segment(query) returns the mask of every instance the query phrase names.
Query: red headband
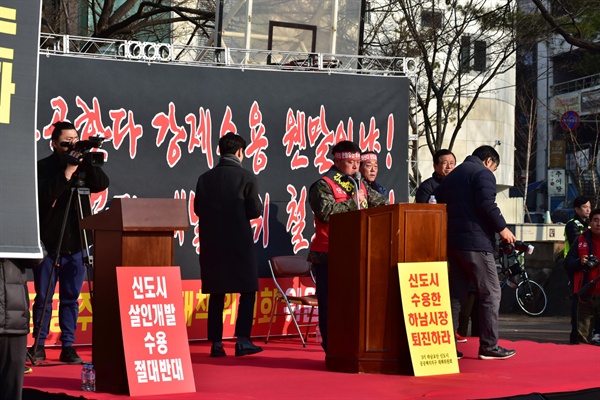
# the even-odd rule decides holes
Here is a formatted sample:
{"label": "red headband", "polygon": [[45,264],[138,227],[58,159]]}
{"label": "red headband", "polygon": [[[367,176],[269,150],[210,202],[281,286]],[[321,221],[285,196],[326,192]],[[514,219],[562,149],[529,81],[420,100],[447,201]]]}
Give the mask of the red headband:
{"label": "red headband", "polygon": [[346,152],[338,152],[333,154],[335,159],[348,160],[346,159],[360,161],[360,153]]}
{"label": "red headband", "polygon": [[377,155],[373,153],[366,153],[368,154],[363,154],[360,156],[360,160],[361,162],[372,161],[377,162]]}

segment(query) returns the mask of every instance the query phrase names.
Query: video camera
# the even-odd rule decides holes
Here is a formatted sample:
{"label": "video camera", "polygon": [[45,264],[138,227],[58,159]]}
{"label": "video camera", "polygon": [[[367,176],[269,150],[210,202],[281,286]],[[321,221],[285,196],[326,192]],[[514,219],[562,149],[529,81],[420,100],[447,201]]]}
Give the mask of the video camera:
{"label": "video camera", "polygon": [[[72,165],[80,165],[84,157],[76,157],[71,154],[71,152],[77,152],[83,155],[89,153],[92,149],[101,147],[105,137],[97,136],[92,136],[87,140],[81,140],[72,144],[68,142],[61,142],[60,145],[69,149],[63,154],[67,162]],[[97,166],[102,166],[104,163],[104,155],[101,153],[90,153],[91,161],[92,165]]]}
{"label": "video camera", "polygon": [[511,254],[515,251],[524,252],[529,255],[533,253],[534,249],[534,246],[528,243],[520,241],[516,241],[515,243],[506,243],[502,242],[500,245],[500,251],[507,255]]}
{"label": "video camera", "polygon": [[599,266],[600,264],[600,260],[594,255],[589,255],[587,261],[584,263],[583,268],[585,271],[589,271],[589,270]]}

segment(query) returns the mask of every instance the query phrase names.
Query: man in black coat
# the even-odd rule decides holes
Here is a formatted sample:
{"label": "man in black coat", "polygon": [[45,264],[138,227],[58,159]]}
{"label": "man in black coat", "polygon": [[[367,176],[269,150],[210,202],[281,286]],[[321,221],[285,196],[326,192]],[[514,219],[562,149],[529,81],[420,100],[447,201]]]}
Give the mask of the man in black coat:
{"label": "man in black coat", "polygon": [[254,249],[254,244],[250,220],[260,217],[262,210],[262,204],[258,194],[257,180],[253,173],[242,168],[246,141],[240,136],[230,132],[219,139],[220,161],[215,168],[201,175],[197,182],[194,204],[194,212],[199,217],[200,260],[202,288],[203,293],[210,293],[208,312],[208,339],[212,342],[211,357],[221,357],[226,355],[222,343],[224,302],[226,293],[240,293],[238,312],[235,329],[236,342],[235,355],[242,356],[261,352],[262,348],[253,344],[250,340],[253,318],[254,306],[258,289],[258,272]]}
{"label": "man in black coat", "polygon": [[480,359],[504,359],[513,356],[516,352],[498,346],[498,323],[501,292],[494,256],[495,233],[506,243],[513,243],[517,240],[509,229],[496,203],[496,182],[494,173],[500,162],[499,154],[490,146],[480,146],[442,181],[435,193],[437,199],[447,205],[448,270],[454,329],[458,327],[459,311],[466,301],[471,282],[477,290],[479,302],[480,347],[478,355]]}
{"label": "man in black coat", "polygon": [[29,332],[29,322],[30,318],[26,268],[31,268],[43,260],[0,259],[0,398],[18,400],[22,399],[22,389],[26,358],[27,335]]}

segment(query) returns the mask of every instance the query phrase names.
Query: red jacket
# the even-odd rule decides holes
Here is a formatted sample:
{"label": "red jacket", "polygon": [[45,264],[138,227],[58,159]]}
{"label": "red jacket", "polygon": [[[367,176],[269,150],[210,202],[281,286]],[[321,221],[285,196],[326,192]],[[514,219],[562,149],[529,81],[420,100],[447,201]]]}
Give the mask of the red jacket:
{"label": "red jacket", "polygon": [[[591,235],[591,231],[588,230],[578,237],[577,242],[577,249],[579,258],[592,254],[600,258],[600,238],[595,238]],[[574,273],[574,291],[576,292],[587,283],[600,275],[600,267],[596,267],[588,271],[579,270]],[[600,285],[598,282],[588,293],[595,295],[600,295]]]}
{"label": "red jacket", "polygon": [[[315,252],[321,252],[328,253],[329,235],[329,223],[322,222],[317,218],[315,218],[315,236],[311,243],[310,251]],[[323,176],[322,179],[327,182],[337,203],[351,199],[352,195],[343,189],[335,182],[327,176]],[[363,182],[361,180],[360,185],[366,195],[367,191]]]}

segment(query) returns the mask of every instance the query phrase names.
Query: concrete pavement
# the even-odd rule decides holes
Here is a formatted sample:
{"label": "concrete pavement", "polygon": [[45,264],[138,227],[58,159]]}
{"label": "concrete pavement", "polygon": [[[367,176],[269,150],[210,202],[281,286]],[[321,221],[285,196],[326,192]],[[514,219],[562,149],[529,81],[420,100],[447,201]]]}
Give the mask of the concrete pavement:
{"label": "concrete pavement", "polygon": [[500,314],[499,335],[501,339],[506,339],[514,341],[521,340],[526,340],[544,343],[568,344],[570,331],[570,317],[560,316],[544,316],[532,317],[524,314],[513,313],[509,314]]}

